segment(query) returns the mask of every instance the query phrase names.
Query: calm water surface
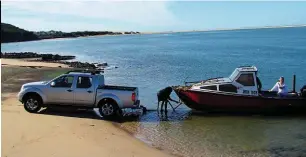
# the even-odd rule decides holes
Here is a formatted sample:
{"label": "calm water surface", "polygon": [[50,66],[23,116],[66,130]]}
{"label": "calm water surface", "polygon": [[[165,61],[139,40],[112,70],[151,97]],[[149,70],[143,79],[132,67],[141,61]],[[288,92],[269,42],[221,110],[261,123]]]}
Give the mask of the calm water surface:
{"label": "calm water surface", "polygon": [[[306,27],[298,28],[265,29],[251,30],[219,31],[145,35],[96,37],[82,38],[49,40],[19,43],[1,44],[2,52],[22,51],[47,52],[70,55],[76,55],[78,60],[92,62],[107,62],[112,66],[105,73],[107,84],[113,84],[135,86],[139,86],[141,103],[151,109],[156,109],[156,92],[160,89],[170,85],[182,84],[184,80],[193,81],[212,77],[229,76],[235,67],[243,65],[256,65],[259,70],[259,76],[263,84],[263,89],[270,89],[280,76],[284,76],[288,86],[292,88],[292,75],[297,74],[297,89],[301,88],[306,82]],[[187,107],[182,106],[177,113],[168,113],[168,117],[158,115],[156,111],[147,114],[138,121],[121,123],[122,127],[134,133],[136,137],[150,144],[181,156],[306,156],[306,117],[280,117],[207,115],[191,113]],[[118,69],[111,68],[118,65]],[[173,97],[176,98],[173,92]]]}

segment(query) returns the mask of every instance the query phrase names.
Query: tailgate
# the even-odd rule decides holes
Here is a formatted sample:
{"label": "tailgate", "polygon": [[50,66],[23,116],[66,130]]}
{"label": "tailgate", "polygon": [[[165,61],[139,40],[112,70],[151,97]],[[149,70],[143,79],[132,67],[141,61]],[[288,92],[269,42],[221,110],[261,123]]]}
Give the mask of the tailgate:
{"label": "tailgate", "polygon": [[132,108],[139,107],[140,102],[139,101],[139,96],[138,89],[137,87],[119,86],[107,85],[103,85],[105,86],[100,86],[98,89],[104,90],[105,93],[109,92],[117,96],[120,100],[122,104],[120,106],[123,108]]}

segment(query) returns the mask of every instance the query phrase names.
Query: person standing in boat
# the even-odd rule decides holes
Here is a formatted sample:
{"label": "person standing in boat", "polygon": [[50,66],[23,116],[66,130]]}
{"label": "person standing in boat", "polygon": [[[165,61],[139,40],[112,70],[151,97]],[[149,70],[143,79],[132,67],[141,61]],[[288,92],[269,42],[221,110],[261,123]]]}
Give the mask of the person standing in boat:
{"label": "person standing in boat", "polygon": [[280,77],[279,81],[278,81],[270,91],[276,91],[278,95],[282,97],[287,95],[288,93],[287,87],[284,82],[284,77]]}

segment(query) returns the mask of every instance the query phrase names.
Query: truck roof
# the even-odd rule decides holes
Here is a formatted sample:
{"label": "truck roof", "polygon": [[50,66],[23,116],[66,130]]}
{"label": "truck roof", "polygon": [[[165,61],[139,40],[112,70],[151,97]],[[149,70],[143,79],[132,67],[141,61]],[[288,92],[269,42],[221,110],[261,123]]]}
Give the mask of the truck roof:
{"label": "truck roof", "polygon": [[93,74],[89,73],[85,73],[75,72],[71,72],[67,74],[74,75],[90,75],[91,76]]}
{"label": "truck roof", "polygon": [[91,70],[85,69],[87,70],[74,70],[66,72],[65,74],[69,74],[82,75],[101,75],[101,71],[103,74],[103,71],[95,70]]}

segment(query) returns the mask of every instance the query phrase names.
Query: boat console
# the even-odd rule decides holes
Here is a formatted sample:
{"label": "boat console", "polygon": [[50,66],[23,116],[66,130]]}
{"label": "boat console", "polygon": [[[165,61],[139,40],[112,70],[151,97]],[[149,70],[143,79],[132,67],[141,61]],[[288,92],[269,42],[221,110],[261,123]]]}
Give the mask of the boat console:
{"label": "boat console", "polygon": [[258,96],[259,94],[258,86],[257,69],[255,66],[242,66],[244,67],[239,67],[235,69],[231,75],[227,78],[217,78],[213,79],[205,80],[197,84],[194,84],[191,89],[196,90],[211,91],[235,94],[247,95]]}

